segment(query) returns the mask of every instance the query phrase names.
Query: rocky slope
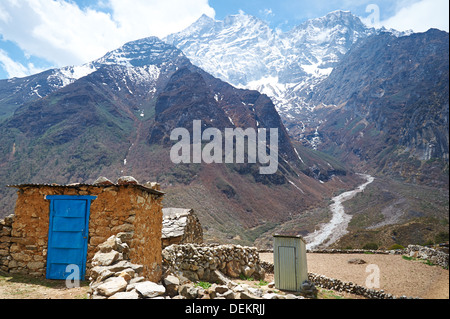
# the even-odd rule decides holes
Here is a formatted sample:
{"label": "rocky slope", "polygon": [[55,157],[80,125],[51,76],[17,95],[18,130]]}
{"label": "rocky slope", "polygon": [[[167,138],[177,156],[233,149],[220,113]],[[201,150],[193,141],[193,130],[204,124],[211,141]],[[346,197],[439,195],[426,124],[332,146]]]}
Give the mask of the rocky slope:
{"label": "rocky slope", "polygon": [[[26,78],[0,81],[0,106],[3,116],[0,120],[0,174],[2,182],[0,212],[9,216],[14,206],[14,193],[2,187],[7,184],[28,183],[59,183],[92,182],[101,175],[114,180],[123,175],[132,175],[141,182],[159,181],[167,193],[165,207],[183,207],[195,209],[206,228],[205,237],[212,240],[226,240],[237,236],[245,243],[251,242],[261,233],[299,213],[305,208],[316,205],[335,189],[350,187],[360,179],[352,175],[340,164],[299,146],[293,146],[271,100],[257,91],[238,89],[212,76],[192,64],[180,50],[155,38],[149,38],[129,43],[88,64],[49,71]],[[279,171],[272,175],[260,175],[257,164],[174,164],[170,158],[170,150],[174,142],[169,140],[171,131],[176,128],[185,128],[192,132],[193,120],[202,120],[202,130],[209,128],[277,128],[279,133]],[[335,175],[341,175],[341,180],[334,179]]]}
{"label": "rocky slope", "polygon": [[398,38],[388,33],[383,33],[369,38],[350,51],[329,77],[321,83],[309,97],[308,102],[315,106],[324,105],[328,106],[318,111],[325,119],[319,129],[323,143],[321,147],[334,155],[368,163],[379,171],[391,175],[401,177],[414,182],[425,182],[438,185],[443,183],[448,185],[449,130],[449,60],[448,55],[449,37],[447,32],[431,30],[425,33]]}
{"label": "rocky slope", "polygon": [[408,181],[419,182],[428,179],[432,183],[442,184],[442,179],[438,175],[444,172],[448,181],[448,78],[448,33],[435,30],[424,34],[415,34],[371,29],[364,25],[359,18],[349,12],[337,11],[320,18],[309,20],[289,31],[283,33],[272,29],[264,22],[254,17],[241,13],[218,21],[204,16],[184,31],[169,36],[164,40],[178,47],[196,64],[220,78],[237,86],[258,90],[272,98],[291,137],[302,142],[305,146],[321,150],[355,164],[361,162],[371,162],[365,169],[373,168],[377,171],[396,176],[406,176]]}

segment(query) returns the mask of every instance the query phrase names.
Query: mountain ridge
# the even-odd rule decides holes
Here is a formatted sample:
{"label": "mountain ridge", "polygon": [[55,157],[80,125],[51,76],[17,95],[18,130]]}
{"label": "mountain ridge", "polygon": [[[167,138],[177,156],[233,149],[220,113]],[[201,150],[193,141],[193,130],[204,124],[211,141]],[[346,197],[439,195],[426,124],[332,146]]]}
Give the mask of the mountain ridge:
{"label": "mountain ridge", "polygon": [[[407,37],[398,38],[389,33],[383,33],[370,37],[346,55],[342,62],[327,79],[323,81],[309,97],[309,102],[318,105],[322,104],[335,105],[323,114],[326,119],[320,128],[325,148],[337,148],[330,153],[336,155],[345,148],[344,154],[352,154],[363,161],[371,161],[374,167],[379,171],[420,183],[428,182],[448,185],[449,137],[448,133],[449,91],[449,62],[448,55],[449,37],[447,32],[432,29],[426,32],[414,34]],[[344,127],[343,122],[349,123]]]}
{"label": "mountain ridge", "polygon": [[[287,32],[281,33],[271,29],[267,23],[244,13],[227,17],[221,22],[205,16],[183,31],[167,36],[163,40],[181,49],[194,63],[217,77],[236,86],[249,89],[255,89],[270,96],[276,104],[278,111],[284,116],[294,116],[302,104],[303,91],[309,92],[310,86],[314,86],[316,82],[329,74],[333,66],[341,56],[345,54],[358,38],[375,32],[375,30],[364,26],[360,19],[349,12],[337,11],[329,14],[325,17],[309,20]],[[330,45],[333,40],[335,45]]]}

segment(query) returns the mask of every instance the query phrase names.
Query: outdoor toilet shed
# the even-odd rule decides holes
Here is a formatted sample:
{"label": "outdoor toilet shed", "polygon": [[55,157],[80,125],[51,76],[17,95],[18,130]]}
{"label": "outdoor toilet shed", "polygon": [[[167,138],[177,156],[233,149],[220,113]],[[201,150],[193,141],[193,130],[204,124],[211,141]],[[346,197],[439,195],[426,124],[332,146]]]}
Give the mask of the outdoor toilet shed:
{"label": "outdoor toilet shed", "polygon": [[301,236],[288,236],[276,234],[274,237],[274,279],[276,288],[281,290],[301,292],[302,283],[308,280],[308,275],[306,253],[306,244],[304,240]]}
{"label": "outdoor toilet shed", "polygon": [[102,177],[92,184],[72,184],[68,185],[28,184],[7,186],[19,189],[15,212],[11,225],[10,237],[5,236],[0,238],[2,242],[8,244],[9,256],[7,263],[1,266],[9,272],[41,276],[45,276],[49,279],[65,279],[70,274],[68,270],[74,265],[78,266],[81,281],[88,277],[92,259],[101,244],[113,235],[124,233],[130,249],[129,254],[130,262],[143,266],[143,276],[152,281],[159,281],[162,273],[161,239],[162,225],[162,197],[164,193],[159,190],[159,185],[154,183],[141,185],[133,177],[121,177],[115,184]]}

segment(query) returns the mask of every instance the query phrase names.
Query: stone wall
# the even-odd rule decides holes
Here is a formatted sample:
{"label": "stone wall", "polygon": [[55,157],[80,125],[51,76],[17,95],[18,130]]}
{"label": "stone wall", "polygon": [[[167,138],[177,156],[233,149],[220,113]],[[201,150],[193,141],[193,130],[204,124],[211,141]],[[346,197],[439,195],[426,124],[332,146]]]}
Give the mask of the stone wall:
{"label": "stone wall", "polygon": [[449,254],[434,248],[426,247],[418,245],[409,245],[406,249],[390,250],[368,250],[356,249],[352,250],[338,249],[320,249],[308,250],[307,253],[322,254],[363,254],[370,253],[368,254],[401,255],[405,255],[416,258],[430,261],[432,264],[441,266],[448,269]]}
{"label": "stone wall", "polygon": [[243,247],[239,245],[204,245],[186,244],[184,245],[172,245],[164,249],[162,253],[163,257],[163,265],[166,271],[176,273],[182,273],[185,277],[194,282],[200,281],[215,282],[214,271],[218,270],[225,275],[234,278],[238,278],[242,275],[246,277],[252,277],[255,279],[264,279],[265,272],[260,263],[259,254],[256,247]]}
{"label": "stone wall", "polygon": [[130,251],[129,244],[129,237],[127,233],[120,233],[115,236],[111,236],[106,242],[99,245],[99,251],[95,254],[92,262],[93,266],[90,278],[90,288],[88,294],[90,299],[135,299],[154,298],[164,294],[165,290],[164,286],[148,281],[143,275],[144,266],[129,262],[129,255]]}
{"label": "stone wall", "polygon": [[[7,261],[2,257],[2,268],[11,273],[27,274],[37,276],[45,276],[46,270],[47,247],[49,224],[49,201],[45,199],[45,195],[85,195],[98,196],[92,202],[90,210],[89,235],[87,258],[87,277],[91,266],[91,260],[98,249],[98,245],[104,242],[111,236],[123,232],[132,234],[130,240],[130,261],[144,265],[143,275],[150,279],[157,280],[161,277],[161,260],[162,197],[141,186],[126,184],[109,186],[85,185],[61,186],[56,185],[34,186],[25,186],[19,187],[14,219],[12,226],[2,226],[2,233],[8,234],[11,227],[9,236],[0,236],[0,247],[9,247],[9,256]],[[1,255],[6,254],[6,248],[1,248]]]}
{"label": "stone wall", "polygon": [[11,215],[3,219],[0,220],[0,271],[8,272],[9,268],[9,263],[11,259],[10,252],[10,247],[12,243],[11,233],[12,231],[12,225],[14,221],[14,215]]}
{"label": "stone wall", "polygon": [[370,254],[391,255],[399,255],[403,254],[404,250],[400,249],[401,250],[375,250],[353,249],[314,249],[312,250],[307,250],[307,253],[322,254]]}
{"label": "stone wall", "polygon": [[411,257],[417,258],[430,261],[432,264],[441,266],[442,267],[448,269],[449,265],[449,254],[443,252],[438,250],[426,247],[415,245],[409,245],[406,250],[405,254]]}

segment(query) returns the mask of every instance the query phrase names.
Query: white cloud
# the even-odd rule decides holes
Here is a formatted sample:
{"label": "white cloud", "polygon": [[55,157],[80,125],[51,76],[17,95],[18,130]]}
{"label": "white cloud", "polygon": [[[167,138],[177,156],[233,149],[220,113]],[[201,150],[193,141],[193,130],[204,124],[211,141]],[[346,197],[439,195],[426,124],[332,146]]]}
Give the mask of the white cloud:
{"label": "white cloud", "polygon": [[17,62],[10,58],[8,54],[4,50],[0,49],[0,66],[2,66],[9,78],[18,77],[23,77],[43,71],[43,70],[36,67],[31,63],[26,66],[22,65],[21,63]]}
{"label": "white cloud", "polygon": [[267,9],[261,10],[259,12],[262,16],[269,17],[273,17],[274,15],[273,10],[271,9],[265,8]]}
{"label": "white cloud", "polygon": [[113,20],[119,24],[119,28],[121,32],[131,32],[136,38],[140,38],[152,35],[163,37],[172,33],[180,31],[193,23],[203,14],[205,14],[211,17],[215,17],[215,12],[213,8],[209,6],[208,0],[109,0],[109,4],[113,12]]}
{"label": "white cloud", "polygon": [[97,2],[98,7],[106,5],[111,13],[107,13],[92,8],[80,9],[73,1],[63,0],[1,0],[0,5],[0,34],[4,39],[15,43],[27,54],[42,58],[58,66],[80,64],[96,59],[129,41],[150,36],[157,36],[161,37],[180,30],[190,25],[204,13],[212,17],[216,16],[214,10],[208,4],[208,0],[110,0]]}
{"label": "white cloud", "polygon": [[413,30],[415,32],[425,32],[432,28],[440,29],[449,32],[449,0],[422,0],[417,2],[411,3],[411,1],[403,1],[402,6],[398,8],[396,14],[392,17],[381,22],[382,25],[389,29],[392,28],[401,31]]}

